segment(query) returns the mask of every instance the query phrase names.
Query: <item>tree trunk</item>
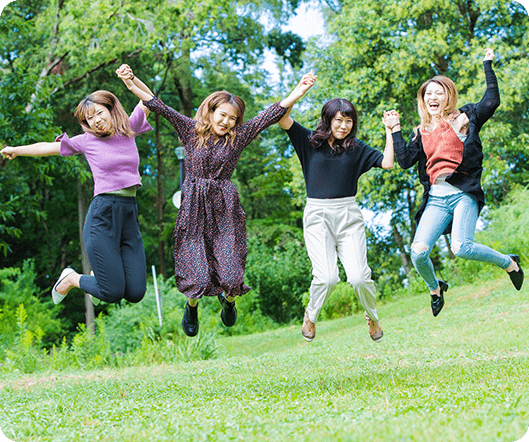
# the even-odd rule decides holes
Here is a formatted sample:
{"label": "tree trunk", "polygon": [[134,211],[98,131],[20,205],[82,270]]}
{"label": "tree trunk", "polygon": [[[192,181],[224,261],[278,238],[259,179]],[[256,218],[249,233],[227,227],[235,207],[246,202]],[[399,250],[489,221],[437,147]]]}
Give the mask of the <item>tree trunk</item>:
{"label": "tree trunk", "polygon": [[[79,229],[81,247],[82,261],[82,273],[86,275],[90,274],[91,268],[84,244],[83,239],[83,228],[86,216],[87,210],[83,184],[78,180],[77,186],[78,194],[78,207]],[[85,292],[84,296],[86,311],[86,329],[91,330],[92,334],[95,334],[94,307],[89,295]]]}
{"label": "tree trunk", "polygon": [[404,246],[404,241],[402,236],[398,230],[396,226],[392,226],[393,233],[395,241],[397,244],[400,252],[400,256],[403,268],[404,268],[406,275],[410,275],[411,268],[409,264],[410,260]]}
{"label": "tree trunk", "polygon": [[454,255],[450,246],[450,242],[447,234],[444,234],[445,243],[447,247],[449,255],[449,259],[455,259],[455,255]]}
{"label": "tree trunk", "polygon": [[175,69],[176,73],[174,77],[174,81],[180,100],[180,112],[188,117],[192,117],[194,113],[193,97],[191,64],[190,57],[190,52],[187,48],[177,62]]}

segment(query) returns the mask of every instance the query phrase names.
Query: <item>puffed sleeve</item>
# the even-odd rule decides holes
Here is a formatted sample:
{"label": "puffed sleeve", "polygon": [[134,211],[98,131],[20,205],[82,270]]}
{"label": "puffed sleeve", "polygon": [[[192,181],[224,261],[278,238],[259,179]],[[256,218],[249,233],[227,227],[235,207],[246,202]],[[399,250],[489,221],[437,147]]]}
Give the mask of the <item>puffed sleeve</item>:
{"label": "puffed sleeve", "polygon": [[86,143],[85,140],[86,134],[77,135],[70,139],[67,134],[64,133],[57,137],[55,141],[61,143],[60,148],[60,155],[68,157],[84,153],[83,148]]}

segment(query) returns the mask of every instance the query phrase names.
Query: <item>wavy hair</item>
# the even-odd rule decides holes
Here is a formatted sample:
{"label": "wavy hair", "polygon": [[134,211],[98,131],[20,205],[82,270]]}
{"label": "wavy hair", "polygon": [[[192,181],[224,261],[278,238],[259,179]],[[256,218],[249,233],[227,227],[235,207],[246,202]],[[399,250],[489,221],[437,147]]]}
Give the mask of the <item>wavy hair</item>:
{"label": "wavy hair", "polygon": [[454,82],[450,78],[440,75],[432,78],[423,83],[417,92],[418,108],[418,112],[421,120],[420,127],[424,129],[428,127],[432,120],[432,116],[428,111],[424,97],[425,97],[426,90],[429,84],[434,83],[438,84],[444,89],[447,100],[447,104],[443,112],[442,117],[445,121],[456,117],[459,113],[457,109],[458,93]]}
{"label": "wavy hair", "polygon": [[[79,103],[74,114],[78,120],[84,132],[87,132],[93,135],[101,138],[118,133],[130,138],[135,135],[131,127],[128,116],[118,99],[113,93],[103,90],[98,90],[89,95]],[[111,118],[113,133],[109,134],[102,134],[92,129],[87,121],[87,117],[93,113],[95,103],[104,106],[109,110]]]}
{"label": "wavy hair", "polygon": [[350,117],[353,121],[353,126],[350,133],[342,140],[334,140],[333,147],[336,153],[339,153],[353,149],[355,145],[355,139],[358,127],[358,119],[357,112],[353,104],[348,100],[341,98],[334,98],[325,103],[322,108],[321,115],[321,119],[315,131],[309,139],[310,144],[315,148],[318,148],[332,136],[331,125],[333,119],[339,111],[344,116]]}
{"label": "wavy hair", "polygon": [[198,109],[195,117],[196,123],[195,129],[197,134],[198,142],[197,148],[205,146],[210,138],[214,136],[212,129],[212,123],[211,118],[216,109],[223,104],[227,103],[233,106],[237,113],[237,119],[233,128],[231,128],[225,136],[228,143],[232,145],[235,138],[235,131],[236,127],[242,124],[245,110],[245,103],[241,98],[226,91],[218,91],[209,95],[201,104]]}

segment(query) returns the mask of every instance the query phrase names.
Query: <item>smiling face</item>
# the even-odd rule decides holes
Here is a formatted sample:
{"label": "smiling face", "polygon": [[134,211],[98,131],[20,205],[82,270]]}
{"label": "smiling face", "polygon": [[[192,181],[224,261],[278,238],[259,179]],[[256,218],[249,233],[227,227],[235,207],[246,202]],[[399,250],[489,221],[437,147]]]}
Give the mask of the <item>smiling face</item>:
{"label": "smiling face", "polygon": [[435,82],[431,82],[426,88],[425,93],[423,98],[428,112],[432,117],[439,117],[443,116],[445,110],[448,102],[447,94],[443,86]]}
{"label": "smiling face", "polygon": [[455,83],[449,78],[444,76],[436,76],[422,84],[417,93],[418,105],[418,112],[420,116],[422,124],[427,126],[432,120],[437,120],[449,118],[457,111],[458,93]]}
{"label": "smiling face", "polygon": [[231,129],[235,127],[238,119],[238,115],[237,111],[234,106],[228,103],[223,103],[216,108],[211,117],[211,128],[214,133],[220,137],[226,135]]}
{"label": "smiling face", "polygon": [[350,134],[353,127],[353,120],[352,118],[342,114],[341,112],[337,112],[331,121],[331,135],[329,138],[329,143],[332,144],[336,140],[342,140],[346,138]]}
{"label": "smiling face", "polygon": [[110,112],[106,106],[97,103],[93,103],[93,105],[87,113],[86,117],[86,121],[92,130],[99,135],[102,136],[112,135],[114,132],[111,115]]}

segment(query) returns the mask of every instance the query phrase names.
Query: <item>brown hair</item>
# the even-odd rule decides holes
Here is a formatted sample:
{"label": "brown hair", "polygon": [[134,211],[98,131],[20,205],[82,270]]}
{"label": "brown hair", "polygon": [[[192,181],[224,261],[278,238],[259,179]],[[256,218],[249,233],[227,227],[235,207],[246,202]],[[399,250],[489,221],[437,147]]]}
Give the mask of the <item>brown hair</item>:
{"label": "brown hair", "polygon": [[198,146],[199,148],[206,145],[210,137],[213,137],[211,118],[216,109],[223,104],[227,103],[233,106],[237,113],[237,119],[235,125],[226,135],[227,141],[232,145],[235,138],[235,128],[242,123],[245,109],[245,103],[241,98],[226,91],[218,91],[211,94],[202,102],[197,111],[195,118],[197,122],[195,128],[198,139]]}
{"label": "brown hair", "polygon": [[102,90],[98,90],[88,96],[79,103],[74,114],[78,120],[84,132],[87,132],[95,136],[100,137],[108,136],[108,134],[102,134],[92,129],[87,122],[87,118],[93,111],[94,104],[98,104],[104,106],[110,111],[112,127],[114,133],[110,134],[119,133],[130,138],[135,135],[130,125],[129,118],[118,99],[115,95],[108,91]]}
{"label": "brown hair", "polygon": [[431,115],[428,111],[424,98],[426,91],[426,89],[430,83],[436,83],[444,89],[447,99],[447,104],[443,112],[442,119],[448,119],[455,118],[459,113],[457,110],[458,92],[454,82],[450,78],[440,75],[434,77],[422,84],[417,93],[418,105],[418,112],[421,119],[420,127],[425,128],[431,123],[432,119]]}

